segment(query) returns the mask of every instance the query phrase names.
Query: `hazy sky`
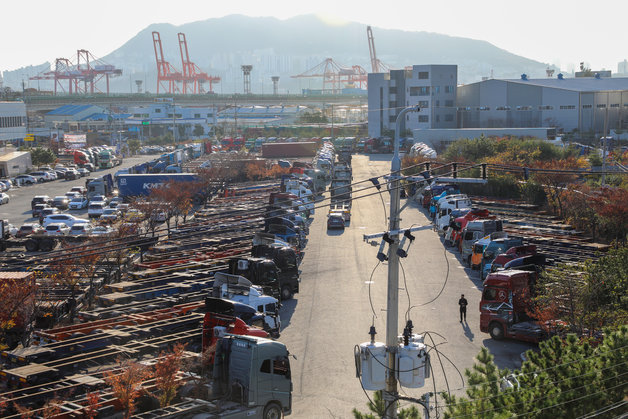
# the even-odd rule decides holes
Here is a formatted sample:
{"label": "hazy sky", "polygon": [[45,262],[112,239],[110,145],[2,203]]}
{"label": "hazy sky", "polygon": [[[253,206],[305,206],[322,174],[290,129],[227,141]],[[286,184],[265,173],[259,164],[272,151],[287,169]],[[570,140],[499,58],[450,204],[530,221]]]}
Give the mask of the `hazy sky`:
{"label": "hazy sky", "polygon": [[124,0],[91,1],[79,0],[33,0],[26,2],[3,0],[0,4],[0,46],[0,71],[38,64],[60,57],[71,58],[79,48],[89,49],[97,58],[107,55],[151,23],[171,23],[175,25],[233,14],[242,14],[250,16],[273,16],[284,19],[297,15],[314,13],[338,20],[354,21],[378,27],[417,31],[425,31],[484,40],[513,53],[558,66],[563,70],[570,71],[584,60],[595,70],[604,68],[616,71],[618,62],[628,57],[628,32],[626,22],[628,11],[628,0],[583,1],[527,0],[523,1],[503,0],[442,0],[438,1],[400,0],[385,2],[364,1],[296,0],[287,1],[259,0]]}

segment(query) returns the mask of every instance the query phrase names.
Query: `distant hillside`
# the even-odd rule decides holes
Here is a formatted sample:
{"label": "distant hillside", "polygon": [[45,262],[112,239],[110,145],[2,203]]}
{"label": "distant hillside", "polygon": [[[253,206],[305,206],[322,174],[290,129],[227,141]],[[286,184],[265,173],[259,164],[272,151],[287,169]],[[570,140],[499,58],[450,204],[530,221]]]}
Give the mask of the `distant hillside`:
{"label": "distant hillside", "polygon": [[[342,65],[349,66],[358,64],[371,71],[366,31],[366,25],[353,22],[340,25],[329,25],[314,15],[304,15],[285,20],[266,17],[249,17],[238,14],[175,26],[170,24],[152,24],[103,59],[123,69],[124,75],[112,82],[112,89],[125,93],[136,86],[130,80],[145,80],[145,90],[156,92],[156,68],[151,31],[160,32],[165,58],[177,68],[181,68],[177,36],[178,31],[186,34],[191,59],[207,73],[221,76],[223,81],[214,90],[219,93],[243,92],[243,83],[240,65],[252,64],[251,86],[254,93],[268,92],[272,90],[271,76],[280,76],[280,91],[295,93],[304,88],[320,89],[323,83],[317,79],[295,79],[290,76],[302,73],[330,57]],[[519,77],[523,72],[535,77],[544,77],[546,65],[508,52],[487,42],[432,33],[373,28],[378,57],[394,69],[415,64],[458,64],[460,83],[474,82],[492,73],[495,78]],[[5,84],[10,77],[5,76]]]}

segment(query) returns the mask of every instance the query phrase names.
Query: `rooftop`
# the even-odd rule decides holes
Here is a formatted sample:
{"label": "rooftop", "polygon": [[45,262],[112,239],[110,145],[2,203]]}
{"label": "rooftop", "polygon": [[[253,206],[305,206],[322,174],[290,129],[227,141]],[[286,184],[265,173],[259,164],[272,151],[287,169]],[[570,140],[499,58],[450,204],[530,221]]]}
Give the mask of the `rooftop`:
{"label": "rooftop", "polygon": [[[500,81],[546,87],[562,89],[581,92],[610,91],[628,90],[628,77],[614,78],[603,77],[599,78],[591,77],[580,77],[578,78],[565,78],[561,79],[557,78],[533,79],[495,79]],[[481,82],[481,83],[493,80],[493,79]]]}
{"label": "rooftop", "polygon": [[27,152],[23,152],[15,151],[17,152],[12,152],[2,155],[0,155],[0,161],[2,162],[6,162],[14,159],[29,153]]}

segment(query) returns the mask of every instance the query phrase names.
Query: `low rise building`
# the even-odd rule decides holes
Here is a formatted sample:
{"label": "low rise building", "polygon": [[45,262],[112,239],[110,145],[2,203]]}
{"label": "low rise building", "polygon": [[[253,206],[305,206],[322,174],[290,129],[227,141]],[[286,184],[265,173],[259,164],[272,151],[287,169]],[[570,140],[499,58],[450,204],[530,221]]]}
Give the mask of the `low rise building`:
{"label": "low rise building", "polygon": [[32,168],[31,153],[27,152],[11,151],[0,156],[0,178],[17,176],[17,175],[28,172]]}
{"label": "low rise building", "polygon": [[9,142],[19,144],[23,141],[27,133],[26,130],[27,120],[26,111],[26,107],[24,103],[20,101],[13,102],[0,102],[0,144],[5,144]]}

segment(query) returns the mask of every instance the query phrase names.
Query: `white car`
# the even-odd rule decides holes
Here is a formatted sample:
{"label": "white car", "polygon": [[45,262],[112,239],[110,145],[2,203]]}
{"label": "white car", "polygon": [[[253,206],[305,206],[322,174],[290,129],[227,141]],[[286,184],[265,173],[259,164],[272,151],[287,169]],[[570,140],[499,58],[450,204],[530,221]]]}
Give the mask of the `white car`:
{"label": "white car", "polygon": [[88,217],[91,218],[98,218],[102,215],[104,210],[106,206],[103,202],[91,202],[88,207]]}
{"label": "white car", "polygon": [[43,223],[43,227],[47,227],[47,225],[55,223],[62,223],[67,225],[70,227],[75,224],[84,223],[89,223],[89,220],[79,218],[73,216],[69,214],[53,214],[45,217]]}
{"label": "white car", "polygon": [[87,208],[88,204],[88,199],[82,196],[77,196],[73,198],[72,199],[69,204],[69,209],[72,210],[78,210]]}
{"label": "white car", "polygon": [[49,236],[60,236],[67,235],[70,231],[70,226],[69,228],[66,224],[60,223],[49,223],[45,228],[45,234]]}
{"label": "white car", "polygon": [[90,235],[94,229],[92,225],[83,223],[81,224],[76,224],[71,227],[69,233],[69,235],[74,236],[79,236]]}
{"label": "white car", "polygon": [[90,203],[102,202],[106,205],[108,202],[107,198],[103,195],[95,195],[90,198]]}
{"label": "white car", "polygon": [[9,201],[10,199],[8,194],[4,193],[0,193],[0,205],[9,203]]}
{"label": "white car", "polygon": [[37,182],[41,183],[42,182],[49,181],[53,180],[51,176],[47,172],[39,171],[37,172],[33,172],[29,173],[29,175],[37,179]]}
{"label": "white car", "polygon": [[95,226],[91,231],[91,235],[96,236],[107,235],[112,234],[114,230],[111,227],[107,226]]}
{"label": "white car", "polygon": [[32,176],[28,175],[20,175],[15,177],[16,181],[20,184],[35,184],[38,182],[36,178]]}
{"label": "white car", "polygon": [[100,217],[100,220],[107,221],[112,221],[110,222],[116,221],[120,217],[120,213],[117,209],[113,208],[104,208]]}

